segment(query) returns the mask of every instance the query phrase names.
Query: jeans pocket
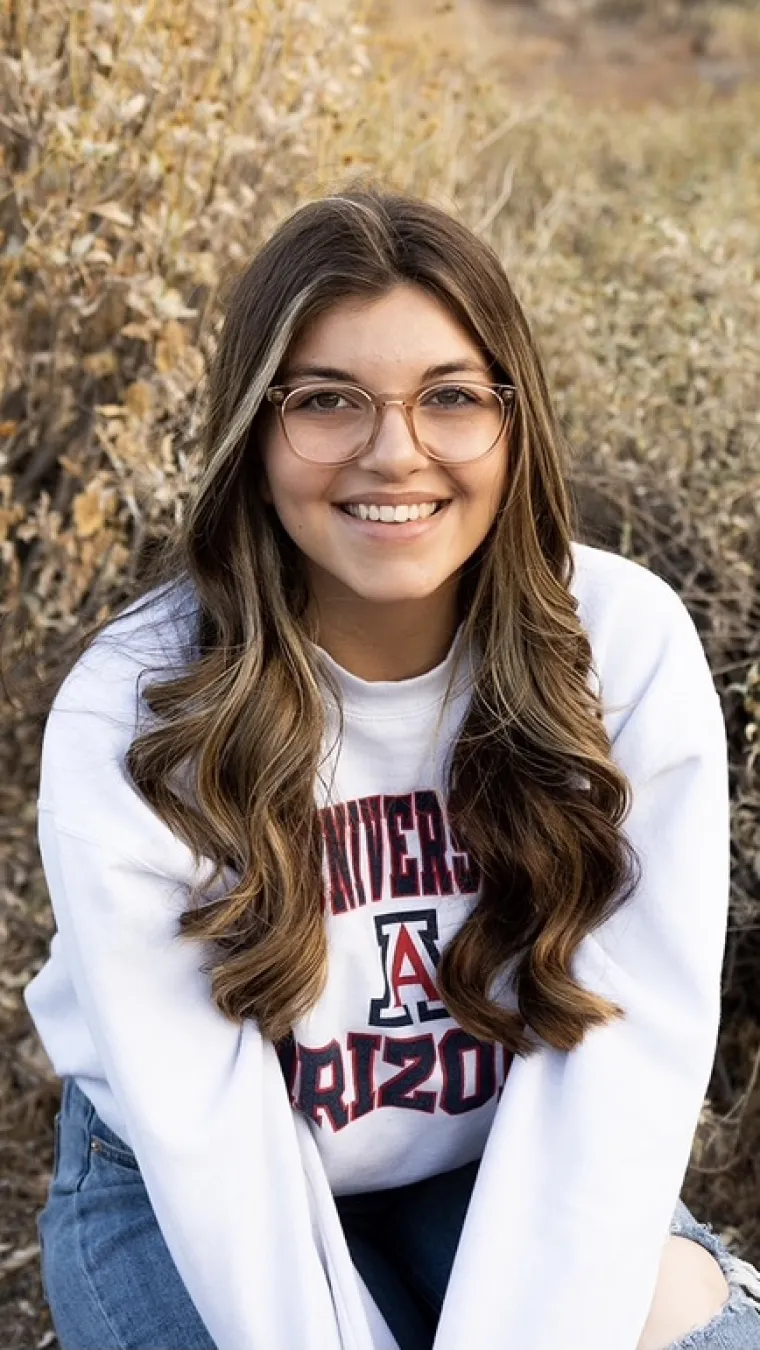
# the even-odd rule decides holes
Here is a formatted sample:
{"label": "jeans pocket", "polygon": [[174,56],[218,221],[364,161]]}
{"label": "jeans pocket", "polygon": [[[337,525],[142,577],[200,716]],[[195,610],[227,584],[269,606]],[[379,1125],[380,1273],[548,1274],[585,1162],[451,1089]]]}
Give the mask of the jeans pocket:
{"label": "jeans pocket", "polygon": [[89,1146],[91,1157],[95,1157],[113,1166],[134,1172],[139,1172],[139,1165],[133,1152],[122,1142],[117,1145],[111,1139],[103,1138],[95,1128],[90,1135]]}
{"label": "jeans pocket", "polygon": [[84,1185],[120,1185],[134,1183],[142,1184],[142,1179],[137,1159],[133,1151],[123,1139],[118,1135],[93,1111],[87,1127],[87,1175]]}
{"label": "jeans pocket", "polygon": [[91,1102],[72,1084],[72,1102],[75,1108],[75,1114],[83,1131],[84,1154],[82,1159],[86,1173],[90,1170],[95,1159],[134,1172],[140,1169],[133,1150],[129,1146],[96,1112]]}

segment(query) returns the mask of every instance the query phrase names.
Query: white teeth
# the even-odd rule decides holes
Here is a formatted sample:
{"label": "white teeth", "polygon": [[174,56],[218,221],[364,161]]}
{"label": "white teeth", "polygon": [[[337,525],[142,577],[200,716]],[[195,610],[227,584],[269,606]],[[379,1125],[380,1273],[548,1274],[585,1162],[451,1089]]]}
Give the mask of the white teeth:
{"label": "white teeth", "polygon": [[352,515],[362,520],[381,521],[385,523],[402,523],[427,518],[436,512],[442,504],[438,502],[425,503],[408,505],[404,504],[394,508],[389,505],[378,506],[373,504],[347,504],[342,508]]}

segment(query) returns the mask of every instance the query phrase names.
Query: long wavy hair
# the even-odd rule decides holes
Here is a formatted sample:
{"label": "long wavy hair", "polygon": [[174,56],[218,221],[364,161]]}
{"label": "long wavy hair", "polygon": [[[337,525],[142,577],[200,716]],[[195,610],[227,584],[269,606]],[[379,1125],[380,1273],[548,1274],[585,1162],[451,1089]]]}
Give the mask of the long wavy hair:
{"label": "long wavy hair", "polygon": [[[211,858],[216,880],[232,867],[234,883],[210,903],[206,885],[191,894],[180,924],[182,937],[205,945],[213,1000],[230,1019],[255,1018],[263,1034],[278,1043],[316,1002],[326,983],[328,959],[322,900],[323,845],[314,789],[323,751],[325,708],[317,677],[332,681],[320,663],[302,556],[260,494],[262,429],[273,412],[263,399],[305,327],[345,297],[379,297],[400,283],[412,283],[443,303],[490,357],[496,380],[513,381],[518,391],[509,433],[510,478],[491,529],[457,579],[462,641],[481,653],[466,715],[446,761],[446,803],[451,828],[478,868],[482,886],[476,907],[441,955],[436,977],[440,996],[455,1020],[474,1036],[527,1056],[539,1038],[561,1051],[577,1046],[589,1028],[624,1014],[621,1008],[581,986],[572,976],[573,957],[583,939],[624,902],[635,884],[636,860],[622,828],[630,803],[629,785],[612,758],[595,684],[590,646],[571,593],[573,521],[566,481],[565,450],[534,339],[497,255],[444,210],[407,196],[360,186],[306,204],[285,221],[234,281],[210,375],[201,478],[157,574],[172,584],[190,578],[198,607],[193,657],[167,680],[153,681],[141,691],[154,723],[129,746],[125,765],[134,787],[200,861]],[[516,1010],[503,1007],[493,989],[508,969],[515,982]],[[192,797],[177,791],[173,775],[191,765]]]}

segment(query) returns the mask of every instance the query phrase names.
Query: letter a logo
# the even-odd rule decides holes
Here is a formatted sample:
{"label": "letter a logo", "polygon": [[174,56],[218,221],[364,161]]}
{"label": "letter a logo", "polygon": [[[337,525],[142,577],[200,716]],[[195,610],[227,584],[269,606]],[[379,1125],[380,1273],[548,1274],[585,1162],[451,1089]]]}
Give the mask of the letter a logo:
{"label": "letter a logo", "polygon": [[449,1017],[448,1011],[442,1003],[435,984],[435,971],[439,957],[436,941],[438,937],[437,915],[434,908],[421,911],[406,911],[375,917],[375,926],[382,959],[386,990],[382,997],[371,1001],[368,1017],[368,1025],[380,1027],[400,1027]]}

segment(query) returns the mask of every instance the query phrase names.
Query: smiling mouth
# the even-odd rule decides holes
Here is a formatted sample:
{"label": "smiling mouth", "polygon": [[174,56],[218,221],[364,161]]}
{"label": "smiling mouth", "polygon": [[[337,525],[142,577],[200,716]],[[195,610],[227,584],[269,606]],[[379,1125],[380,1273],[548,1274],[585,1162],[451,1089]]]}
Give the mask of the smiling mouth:
{"label": "smiling mouth", "polygon": [[442,509],[448,505],[448,500],[442,500],[435,503],[434,509],[422,515],[408,516],[406,520],[384,519],[378,514],[382,508],[377,506],[378,516],[372,516],[361,514],[357,508],[358,504],[348,503],[337,503],[337,508],[347,515],[361,523],[375,524],[401,525],[422,523],[440,513]]}
{"label": "smiling mouth", "polygon": [[354,515],[338,502],[333,504],[334,509],[341,511],[354,535],[358,539],[363,538],[378,547],[395,540],[399,547],[406,540],[411,548],[416,540],[423,540],[429,535],[434,536],[439,522],[451,505],[450,499],[439,502],[436,509],[430,516],[402,521],[387,521],[367,519]]}

